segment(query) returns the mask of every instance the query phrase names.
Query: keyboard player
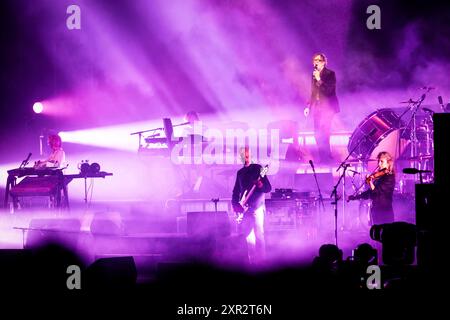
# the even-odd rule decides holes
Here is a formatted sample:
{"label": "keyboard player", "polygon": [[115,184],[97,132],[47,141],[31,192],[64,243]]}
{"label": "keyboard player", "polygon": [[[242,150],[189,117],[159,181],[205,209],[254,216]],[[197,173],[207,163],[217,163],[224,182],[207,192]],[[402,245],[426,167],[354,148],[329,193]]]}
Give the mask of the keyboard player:
{"label": "keyboard player", "polygon": [[47,168],[58,168],[62,166],[65,162],[65,153],[62,147],[62,141],[59,135],[55,134],[50,134],[48,137],[48,144],[52,151],[48,158],[44,160],[39,160],[35,162],[34,168],[38,169]]}

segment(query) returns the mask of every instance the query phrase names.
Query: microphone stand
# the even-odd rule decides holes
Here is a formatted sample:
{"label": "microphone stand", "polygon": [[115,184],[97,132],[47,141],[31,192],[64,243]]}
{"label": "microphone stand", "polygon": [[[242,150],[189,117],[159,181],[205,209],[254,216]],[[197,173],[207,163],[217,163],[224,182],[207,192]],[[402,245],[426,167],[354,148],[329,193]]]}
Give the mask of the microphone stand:
{"label": "microphone stand", "polygon": [[335,245],[338,246],[338,229],[337,225],[338,207],[338,201],[340,198],[337,194],[337,189],[342,179],[345,175],[347,168],[351,165],[349,164],[344,164],[342,165],[343,169],[343,173],[340,176],[336,184],[333,188],[333,190],[329,198],[333,198],[334,195],[334,201],[331,203],[334,205],[335,221]]}
{"label": "microphone stand", "polygon": [[[372,129],[369,133],[364,135],[364,136],[353,148],[348,154],[344,160],[341,163],[336,170],[337,173],[341,168],[344,168],[343,175],[344,178],[343,183],[343,195],[345,201],[345,174],[346,169],[351,165],[346,163],[350,156],[351,155],[357,150],[364,140],[366,142],[368,137],[373,135],[376,133],[376,129]],[[345,202],[344,200],[343,203],[343,214],[342,212],[343,220],[343,227],[345,223]]]}
{"label": "microphone stand", "polygon": [[130,133],[130,135],[134,135],[138,134],[138,140],[139,146],[138,150],[141,150],[142,148],[142,133],[149,132],[153,132],[157,130],[162,130],[165,128],[153,128],[155,129],[150,129],[136,132]]}
{"label": "microphone stand", "polygon": [[[325,212],[325,208],[323,198],[318,181],[315,170],[315,169],[311,162],[311,165],[313,172],[314,177],[319,195],[319,207],[318,222],[319,228],[321,225],[321,220],[322,212],[323,214]],[[322,208],[322,210],[320,213],[320,208]]]}

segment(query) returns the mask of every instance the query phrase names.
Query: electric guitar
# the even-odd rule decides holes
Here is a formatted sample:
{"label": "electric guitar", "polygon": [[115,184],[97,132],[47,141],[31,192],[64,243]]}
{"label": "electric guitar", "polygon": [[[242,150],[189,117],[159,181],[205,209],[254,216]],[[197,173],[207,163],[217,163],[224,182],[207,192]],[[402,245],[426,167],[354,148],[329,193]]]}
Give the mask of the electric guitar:
{"label": "electric guitar", "polygon": [[261,168],[260,174],[258,178],[250,190],[245,190],[243,194],[239,203],[242,207],[245,210],[242,212],[236,213],[237,217],[236,216],[236,221],[239,225],[242,221],[245,213],[248,211],[249,207],[247,203],[250,198],[254,192],[256,188],[259,181],[267,174],[268,170],[268,165],[265,165],[265,166]]}

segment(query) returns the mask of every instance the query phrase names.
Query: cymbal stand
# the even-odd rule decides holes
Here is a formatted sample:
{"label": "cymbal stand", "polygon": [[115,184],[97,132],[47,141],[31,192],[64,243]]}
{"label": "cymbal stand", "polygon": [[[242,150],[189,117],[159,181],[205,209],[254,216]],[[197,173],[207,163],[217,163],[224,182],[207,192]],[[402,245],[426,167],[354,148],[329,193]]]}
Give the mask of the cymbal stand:
{"label": "cymbal stand", "polygon": [[[417,125],[416,114],[420,107],[420,106],[427,96],[425,92],[418,101],[412,101],[409,109],[412,113],[411,117],[407,125],[403,130],[410,128],[410,138],[411,143],[410,154],[411,161],[410,166],[411,166],[417,169],[417,161],[413,161],[418,157],[418,150],[417,129]],[[400,119],[405,113],[409,110],[407,110],[401,115]],[[428,88],[427,92],[431,90]],[[412,124],[412,128],[409,127],[411,127]]]}

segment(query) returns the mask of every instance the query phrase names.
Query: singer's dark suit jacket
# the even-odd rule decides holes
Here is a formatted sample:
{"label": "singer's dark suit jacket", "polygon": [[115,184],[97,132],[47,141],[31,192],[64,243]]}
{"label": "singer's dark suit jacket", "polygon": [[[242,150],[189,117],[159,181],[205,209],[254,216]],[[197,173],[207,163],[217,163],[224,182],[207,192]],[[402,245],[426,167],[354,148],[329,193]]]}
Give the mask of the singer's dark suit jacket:
{"label": "singer's dark suit jacket", "polygon": [[314,77],[312,77],[311,90],[311,107],[321,108],[328,108],[332,110],[336,113],[340,111],[338,100],[336,94],[336,77],[335,72],[331,70],[324,67],[320,75],[321,80],[317,81]]}

